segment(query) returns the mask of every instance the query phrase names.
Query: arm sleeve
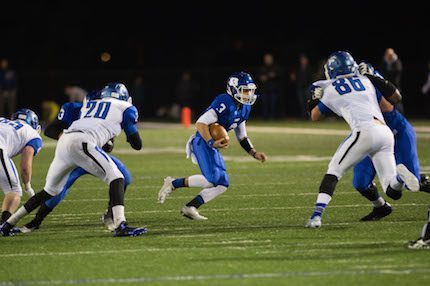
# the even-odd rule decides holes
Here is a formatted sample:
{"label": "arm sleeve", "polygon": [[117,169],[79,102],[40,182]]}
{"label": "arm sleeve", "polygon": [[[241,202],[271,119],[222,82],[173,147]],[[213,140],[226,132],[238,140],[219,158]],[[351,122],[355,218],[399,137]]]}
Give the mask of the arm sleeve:
{"label": "arm sleeve", "polygon": [[246,121],[243,121],[242,123],[237,126],[234,130],[237,140],[240,141],[247,137],[246,125]]}
{"label": "arm sleeve", "polygon": [[62,121],[57,118],[55,120],[46,127],[44,131],[44,135],[48,137],[53,139],[58,140],[59,136],[64,129],[66,129],[66,126],[63,121]]}
{"label": "arm sleeve", "polygon": [[35,138],[33,139],[28,142],[27,142],[26,146],[31,146],[34,150],[34,155],[35,157],[37,153],[38,153],[42,146],[42,142],[41,138]]}
{"label": "arm sleeve", "polygon": [[141,139],[138,131],[136,131],[136,132],[130,135],[127,135],[127,142],[129,142],[132,148],[136,150],[140,150],[142,147],[142,141]]}
{"label": "arm sleeve", "polygon": [[393,83],[389,82],[389,81],[376,76],[370,75],[366,75],[372,83],[376,89],[380,92],[380,94],[386,98],[388,98],[392,96],[395,92],[397,88],[395,87]]}
{"label": "arm sleeve", "polygon": [[136,108],[137,107],[131,106],[125,110],[123,114],[123,121],[121,122],[121,126],[125,133],[126,133],[127,137],[134,134],[138,132],[136,124],[137,124],[138,120],[138,112]]}
{"label": "arm sleeve", "polygon": [[212,108],[208,110],[202,115],[201,115],[197,121],[197,122],[202,123],[208,125],[209,125],[218,121],[218,117],[216,111]]}

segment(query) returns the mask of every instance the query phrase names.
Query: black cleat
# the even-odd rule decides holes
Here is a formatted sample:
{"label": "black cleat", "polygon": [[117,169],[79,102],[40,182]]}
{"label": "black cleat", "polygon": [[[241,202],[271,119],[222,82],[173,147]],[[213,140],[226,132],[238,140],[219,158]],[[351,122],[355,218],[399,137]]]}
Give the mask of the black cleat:
{"label": "black cleat", "polygon": [[374,207],[371,213],[361,218],[360,221],[376,221],[381,219],[384,217],[388,216],[392,211],[392,209],[391,205],[386,202],[383,206],[379,207]]}
{"label": "black cleat", "polygon": [[129,227],[126,222],[122,222],[115,230],[114,235],[116,237],[136,236],[138,236],[144,234],[148,232],[147,228],[139,227]]}
{"label": "black cleat", "polygon": [[421,192],[425,192],[430,193],[430,177],[428,175],[422,174],[420,176],[420,190]]}
{"label": "black cleat", "polygon": [[6,222],[1,225],[0,226],[0,235],[3,236],[14,236],[14,232],[15,233],[13,230],[14,228],[15,227],[7,222]]}

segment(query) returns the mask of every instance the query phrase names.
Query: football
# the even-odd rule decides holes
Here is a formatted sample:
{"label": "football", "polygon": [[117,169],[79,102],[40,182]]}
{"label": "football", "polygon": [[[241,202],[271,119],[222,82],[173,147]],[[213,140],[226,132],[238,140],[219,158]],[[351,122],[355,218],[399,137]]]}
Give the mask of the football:
{"label": "football", "polygon": [[229,140],[229,138],[228,133],[225,128],[221,125],[217,123],[216,123],[209,125],[209,130],[212,137],[215,141],[220,140],[218,139],[225,138],[228,142]]}

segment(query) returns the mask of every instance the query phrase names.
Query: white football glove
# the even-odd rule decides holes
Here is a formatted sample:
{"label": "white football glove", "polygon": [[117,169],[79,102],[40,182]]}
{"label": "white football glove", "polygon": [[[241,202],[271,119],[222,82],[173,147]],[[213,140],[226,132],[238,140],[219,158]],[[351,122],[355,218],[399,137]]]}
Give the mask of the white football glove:
{"label": "white football glove", "polygon": [[26,183],[24,186],[24,190],[25,192],[29,197],[30,198],[35,195],[35,193],[32,187],[30,182]]}
{"label": "white football glove", "polygon": [[375,73],[373,66],[364,62],[361,62],[358,66],[358,70],[361,75],[365,75],[367,74],[374,75]]}
{"label": "white football glove", "polygon": [[323,96],[323,90],[324,92],[323,88],[319,87],[320,86],[315,86],[315,87],[311,92],[312,100],[314,100],[321,99]]}

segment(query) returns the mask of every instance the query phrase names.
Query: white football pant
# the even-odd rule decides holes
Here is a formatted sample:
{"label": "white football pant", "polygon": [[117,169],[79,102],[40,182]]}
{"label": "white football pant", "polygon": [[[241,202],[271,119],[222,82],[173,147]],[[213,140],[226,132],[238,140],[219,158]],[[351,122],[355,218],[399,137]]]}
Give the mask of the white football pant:
{"label": "white football pant", "polygon": [[393,185],[398,184],[395,159],[394,154],[394,137],[390,129],[386,125],[376,122],[363,127],[352,130],[351,135],[345,139],[343,143],[339,146],[329,164],[327,174],[335,175],[339,179],[352,167],[367,156],[371,158],[384,192],[390,183]]}
{"label": "white football pant", "polygon": [[124,178],[122,174],[116,165],[104,151],[94,143],[96,141],[90,136],[81,132],[72,132],[74,133],[63,134],[58,141],[55,152],[55,156],[49,168],[44,189],[45,191],[54,196],[61,192],[70,174],[76,167],[80,167],[95,176],[101,179],[106,183],[109,184],[114,180],[120,178]]}

